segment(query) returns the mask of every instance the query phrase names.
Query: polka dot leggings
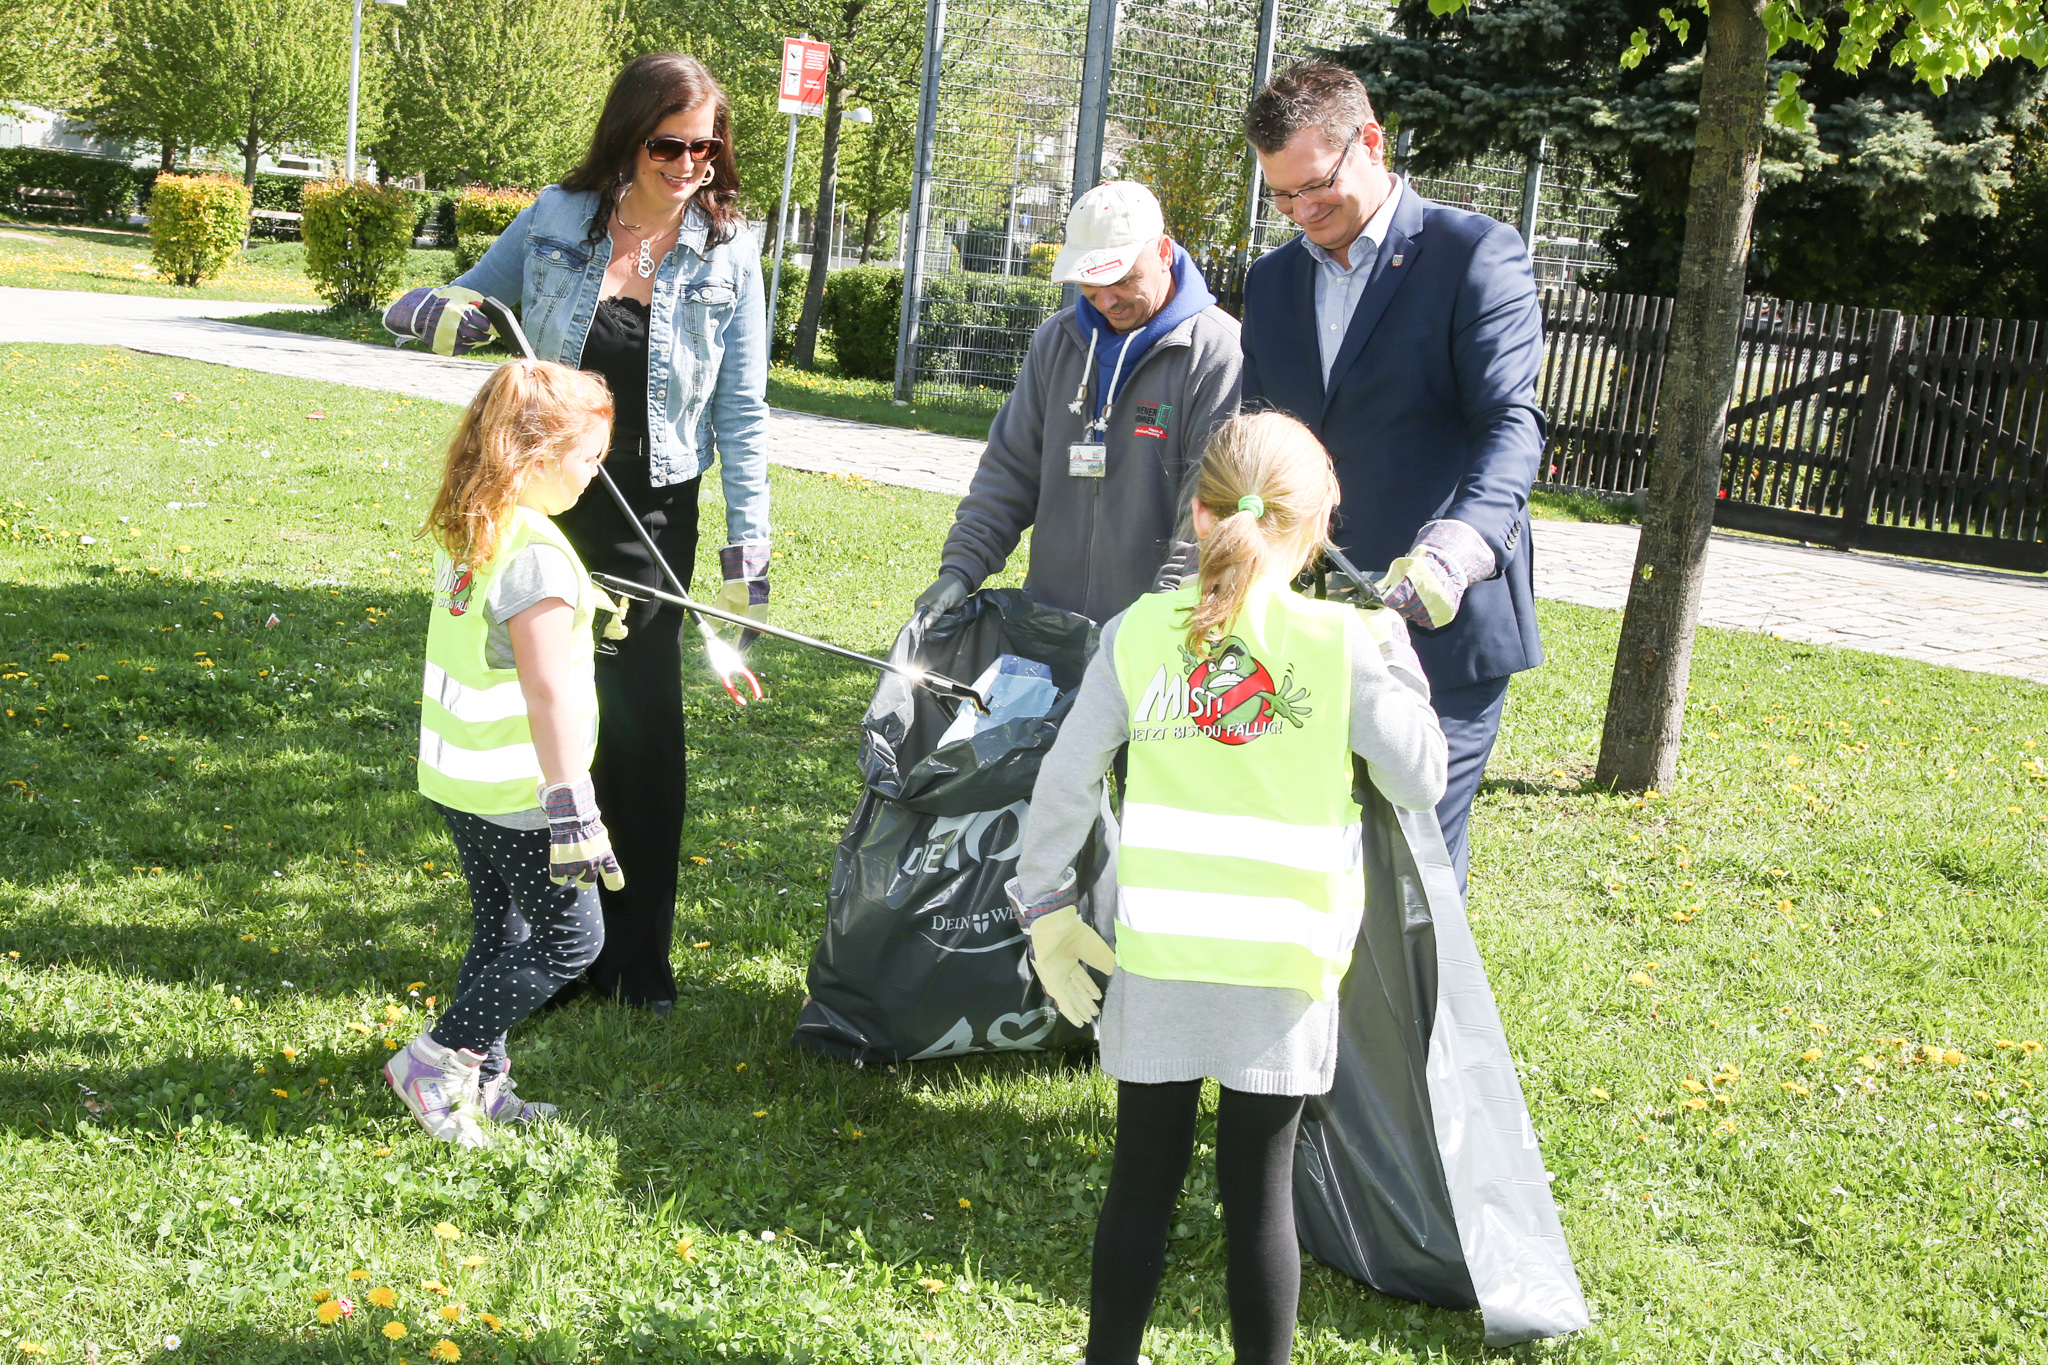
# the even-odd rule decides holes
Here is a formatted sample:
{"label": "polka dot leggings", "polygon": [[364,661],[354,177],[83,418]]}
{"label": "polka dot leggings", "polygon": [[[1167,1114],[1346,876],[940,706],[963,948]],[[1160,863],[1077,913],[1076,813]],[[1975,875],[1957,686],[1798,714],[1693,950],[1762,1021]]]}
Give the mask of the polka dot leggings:
{"label": "polka dot leggings", "polygon": [[549,879],[549,831],[512,829],[435,803],[448,826],[471,890],[473,938],[459,973],[455,998],[430,1032],[441,1045],[486,1055],[482,1076],[489,1081],[506,1065],[506,1033],[589,967],[602,947],[605,930],[595,888],[554,885]]}

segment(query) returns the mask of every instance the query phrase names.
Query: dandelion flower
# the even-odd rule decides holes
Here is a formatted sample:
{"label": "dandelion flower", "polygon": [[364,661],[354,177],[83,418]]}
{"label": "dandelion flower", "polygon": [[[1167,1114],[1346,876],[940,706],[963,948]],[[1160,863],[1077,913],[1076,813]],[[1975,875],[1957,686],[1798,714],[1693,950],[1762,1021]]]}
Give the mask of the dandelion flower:
{"label": "dandelion flower", "polygon": [[463,1318],[466,1305],[459,1303],[444,1304],[437,1310],[440,1317],[452,1323],[459,1323]]}
{"label": "dandelion flower", "polygon": [[1795,1082],[1780,1082],[1780,1088],[1788,1092],[1802,1097],[1810,1095],[1810,1090],[1806,1085]]}
{"label": "dandelion flower", "polygon": [[396,1307],[396,1296],[394,1291],[386,1286],[380,1286],[371,1290],[367,1296],[368,1301],[377,1306],[388,1309]]}
{"label": "dandelion flower", "polygon": [[1603,1088],[1599,1087],[1593,1087],[1590,1092],[1591,1096],[1597,1100],[1603,1101],[1607,1101],[1612,1098],[1610,1092]]}
{"label": "dandelion flower", "polygon": [[2023,1040],[2018,1046],[2024,1054],[2031,1055],[2041,1050],[2042,1044],[2035,1040]]}
{"label": "dandelion flower", "polygon": [[316,1304],[323,1304],[332,1298],[332,1291],[326,1288],[319,1288],[312,1291],[312,1302]]}
{"label": "dandelion flower", "polygon": [[408,1334],[407,1329],[404,1323],[393,1319],[381,1329],[383,1335],[393,1341],[400,1340]]}
{"label": "dandelion flower", "polygon": [[494,1333],[500,1330],[502,1325],[502,1320],[490,1313],[479,1313],[479,1319]]}
{"label": "dandelion flower", "polygon": [[436,1237],[442,1240],[449,1241],[459,1240],[462,1235],[459,1229],[451,1223],[446,1221],[436,1224],[433,1230]]}
{"label": "dandelion flower", "polygon": [[420,1281],[420,1288],[428,1292],[445,1295],[448,1291],[445,1285],[438,1281]]}
{"label": "dandelion flower", "polygon": [[1707,1087],[1691,1076],[1687,1076],[1681,1082],[1682,1089],[1696,1093],[1705,1091]]}
{"label": "dandelion flower", "polygon": [[1694,1111],[1702,1110],[1707,1107],[1707,1100],[1695,1097],[1683,1101],[1683,1108]]}
{"label": "dandelion flower", "polygon": [[1997,1050],[2008,1050],[2012,1049],[2017,1045],[2011,1040],[2002,1038],[1995,1040],[1994,1045]]}
{"label": "dandelion flower", "polygon": [[971,1201],[963,1197],[958,1200],[958,1206],[962,1209],[971,1209]]}
{"label": "dandelion flower", "polygon": [[474,1269],[481,1266],[484,1262],[484,1258],[477,1255],[472,1255],[462,1259],[460,1264],[466,1268]]}
{"label": "dandelion flower", "polygon": [[452,1341],[443,1337],[429,1350],[428,1355],[434,1359],[445,1362],[455,1362],[460,1360],[461,1356],[460,1348]]}
{"label": "dandelion flower", "polygon": [[347,1278],[354,1280],[361,1280],[368,1277],[368,1272],[364,1269],[359,1268],[350,1270],[347,1274]]}
{"label": "dandelion flower", "polygon": [[686,1236],[679,1239],[674,1246],[675,1254],[687,1261],[695,1260],[694,1238]]}
{"label": "dandelion flower", "polygon": [[944,1282],[928,1277],[917,1281],[919,1286],[934,1294],[941,1292],[946,1288]]}
{"label": "dandelion flower", "polygon": [[332,1325],[343,1315],[341,1300],[329,1299],[319,1304],[315,1314],[323,1325]]}
{"label": "dandelion flower", "polygon": [[297,1050],[291,1047],[285,1047],[280,1050],[280,1055],[284,1057],[287,1061],[295,1060],[298,1054]]}
{"label": "dandelion flower", "polygon": [[752,1116],[757,1119],[767,1117],[767,1111],[763,1110],[761,1111],[753,1111]]}
{"label": "dandelion flower", "polygon": [[289,1093],[286,1089],[272,1088],[271,1093],[275,1096],[281,1098],[289,1098]]}
{"label": "dandelion flower", "polygon": [[1822,1050],[1817,1047],[1810,1047],[1801,1054],[1801,1060],[1810,1063],[1821,1059],[1823,1055]]}
{"label": "dandelion flower", "polygon": [[1978,1100],[1987,1102],[1992,1098],[1988,1093],[1982,1090],[1973,1090],[1972,1094]]}

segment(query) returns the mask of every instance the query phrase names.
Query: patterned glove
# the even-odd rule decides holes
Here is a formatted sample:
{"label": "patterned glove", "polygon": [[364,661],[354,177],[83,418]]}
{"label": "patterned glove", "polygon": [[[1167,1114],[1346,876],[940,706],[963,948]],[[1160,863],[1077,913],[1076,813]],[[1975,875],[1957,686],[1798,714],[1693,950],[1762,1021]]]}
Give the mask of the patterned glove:
{"label": "patterned glove", "polygon": [[1415,626],[1439,629],[1453,621],[1470,584],[1492,577],[1496,567],[1495,555],[1477,531],[1462,521],[1444,519],[1426,523],[1419,532],[1409,555],[1395,560],[1377,586],[1385,602]]}
{"label": "patterned glove", "polygon": [[[768,574],[771,546],[767,541],[728,544],[719,551],[723,585],[714,605],[724,610],[764,622],[768,620],[770,587]],[[751,633],[742,633],[741,648],[748,646],[753,638]]]}
{"label": "patterned glove", "polygon": [[383,316],[384,327],[402,344],[406,340],[425,339],[437,354],[458,356],[490,339],[493,328],[488,318],[476,305],[485,297],[476,291],[451,285],[435,288],[416,288],[406,293],[388,307]]}
{"label": "patterned glove", "polygon": [[1071,868],[1057,890],[1040,900],[1028,903],[1022,900],[1021,878],[1011,878],[1005,886],[1014,916],[1028,936],[1030,962],[1044,989],[1061,1015],[1078,1028],[1098,1017],[1102,993],[1086,970],[1087,966],[1109,975],[1117,965],[1114,951],[1095,929],[1078,919],[1079,891]]}
{"label": "patterned glove", "polygon": [[1361,606],[1359,610],[1367,634],[1377,645],[1383,662],[1413,689],[1426,699],[1430,696],[1430,687],[1411,643],[1405,619],[1393,610],[1383,606]]}
{"label": "patterned glove", "polygon": [[600,876],[606,888],[615,892],[624,886],[624,878],[598,810],[591,778],[586,774],[571,782],[541,786],[539,795],[551,829],[550,878],[555,885],[594,886]]}

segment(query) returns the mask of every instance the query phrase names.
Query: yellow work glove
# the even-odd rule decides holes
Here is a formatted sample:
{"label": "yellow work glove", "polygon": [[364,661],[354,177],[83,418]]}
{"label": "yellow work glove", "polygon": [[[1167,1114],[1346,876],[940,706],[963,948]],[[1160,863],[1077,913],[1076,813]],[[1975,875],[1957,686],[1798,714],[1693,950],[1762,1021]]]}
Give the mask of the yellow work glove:
{"label": "yellow work glove", "polygon": [[1017,921],[1027,932],[1031,964],[1046,993],[1062,1016],[1079,1028],[1098,1016],[1102,992],[1086,969],[1090,967],[1106,975],[1115,971],[1116,953],[1094,928],[1080,920],[1077,907],[1079,895],[1071,869],[1059,889],[1045,899],[1027,904],[1021,900],[1021,880],[1013,878],[1006,886]]}

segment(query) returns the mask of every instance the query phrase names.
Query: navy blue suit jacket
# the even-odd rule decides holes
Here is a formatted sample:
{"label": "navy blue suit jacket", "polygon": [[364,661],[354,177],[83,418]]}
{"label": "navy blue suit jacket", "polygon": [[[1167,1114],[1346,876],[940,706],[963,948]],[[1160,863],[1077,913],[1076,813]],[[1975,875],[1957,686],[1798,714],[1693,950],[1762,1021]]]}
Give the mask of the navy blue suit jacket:
{"label": "navy blue suit jacket", "polygon": [[1244,407],[1287,411],[1314,430],[1332,455],[1343,495],[1331,536],[1358,568],[1377,572],[1408,551],[1422,524],[1453,517],[1475,527],[1494,551],[1499,570],[1494,578],[1471,585],[1452,624],[1410,632],[1434,690],[1456,688],[1533,667],[1543,660],[1534,611],[1528,496],[1540,463],[1545,431],[1535,392],[1543,358],[1542,317],[1525,245],[1515,229],[1490,217],[1426,201],[1405,184],[1371,279],[1359,300],[1325,391],[1316,328],[1313,260],[1298,237],[1255,262],[1246,281],[1242,337]]}

